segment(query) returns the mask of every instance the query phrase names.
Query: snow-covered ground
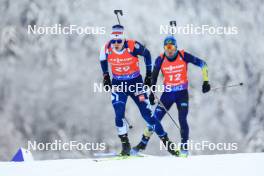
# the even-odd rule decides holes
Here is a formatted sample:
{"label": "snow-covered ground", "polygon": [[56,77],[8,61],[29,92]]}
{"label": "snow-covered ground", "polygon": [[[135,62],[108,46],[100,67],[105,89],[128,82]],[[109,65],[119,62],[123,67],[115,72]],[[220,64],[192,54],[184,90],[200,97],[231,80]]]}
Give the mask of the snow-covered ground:
{"label": "snow-covered ground", "polygon": [[27,162],[0,162],[0,173],[4,176],[79,176],[86,175],[84,176],[94,175],[99,176],[103,175],[128,176],[139,176],[143,175],[150,176],[157,176],[155,175],[163,176],[167,175],[190,176],[230,176],[263,176],[264,174],[263,166],[264,160],[264,153],[244,153],[242,154],[205,155],[195,156],[191,156],[187,158],[177,158],[169,156],[160,157],[156,156],[149,156],[141,158],[134,158],[123,160],[114,160],[110,161],[96,162],[92,159],[77,159],[55,160],[51,160]]}
{"label": "snow-covered ground", "polygon": [[[72,141],[85,142],[102,142],[107,144],[107,150],[120,150],[120,142],[117,136],[114,120],[115,116],[109,93],[93,92],[94,84],[101,84],[103,78],[99,58],[99,54],[101,46],[110,39],[111,26],[117,23],[113,10],[122,9],[124,14],[120,19],[125,28],[126,37],[137,40],[143,44],[150,50],[153,64],[158,55],[163,52],[163,40],[166,35],[160,33],[160,25],[166,25],[171,20],[177,20],[177,25],[182,27],[193,24],[199,28],[203,25],[229,27],[234,26],[238,28],[238,35],[212,35],[208,33],[201,35],[176,34],[178,47],[206,61],[209,69],[209,79],[212,87],[224,86],[244,82],[244,86],[217,90],[203,95],[201,91],[202,81],[202,74],[199,68],[190,64],[189,68],[190,98],[190,105],[188,119],[190,130],[190,139],[194,141],[209,141],[213,143],[238,143],[238,152],[264,152],[264,146],[264,68],[264,19],[264,9],[263,0],[250,1],[246,0],[222,0],[211,3],[207,0],[113,0],[104,1],[92,0],[0,0],[0,21],[0,123],[2,127],[0,131],[0,161],[8,161],[20,146],[28,149],[27,142],[50,143],[59,140],[66,142]],[[35,35],[27,33],[28,24],[39,26],[53,26],[58,23],[66,27],[70,25],[104,27],[106,31],[105,35]],[[134,127],[128,134],[132,145],[136,145],[139,141],[146,124],[133,101],[129,97],[126,109],[126,117]],[[50,159],[81,158],[91,156],[94,151],[49,151],[33,152],[36,159]],[[180,137],[178,132],[168,116],[163,118],[162,123],[173,142],[180,142]],[[158,138],[151,140],[147,153],[156,155],[160,154]],[[178,121],[178,113],[175,104],[170,111],[171,115]],[[141,72],[145,78],[144,58],[140,59]],[[195,152],[195,154],[217,154],[206,150]],[[158,85],[162,83],[160,74]]]}

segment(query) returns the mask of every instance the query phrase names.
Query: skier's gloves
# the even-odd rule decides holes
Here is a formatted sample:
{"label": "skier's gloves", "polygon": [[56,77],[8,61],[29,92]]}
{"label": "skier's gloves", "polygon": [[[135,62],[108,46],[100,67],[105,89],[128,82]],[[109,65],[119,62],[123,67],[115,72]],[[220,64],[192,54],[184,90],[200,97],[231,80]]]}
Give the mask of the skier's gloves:
{"label": "skier's gloves", "polygon": [[146,85],[150,87],[152,86],[152,78],[151,73],[147,73],[144,81],[144,85]]}
{"label": "skier's gloves", "polygon": [[202,87],[202,92],[205,93],[206,93],[210,91],[211,87],[208,81],[204,81]]}
{"label": "skier's gloves", "polygon": [[151,92],[149,96],[149,100],[151,105],[155,105],[155,97],[153,93]]}
{"label": "skier's gloves", "polygon": [[108,73],[103,75],[104,76],[103,80],[103,84],[106,90],[106,91],[110,90],[112,85],[110,77]]}

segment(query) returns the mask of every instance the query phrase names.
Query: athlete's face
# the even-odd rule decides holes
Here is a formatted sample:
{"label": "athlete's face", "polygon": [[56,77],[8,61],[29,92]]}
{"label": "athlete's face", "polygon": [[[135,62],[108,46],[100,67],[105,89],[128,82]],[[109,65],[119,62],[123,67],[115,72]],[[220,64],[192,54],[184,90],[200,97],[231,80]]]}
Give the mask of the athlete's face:
{"label": "athlete's face", "polygon": [[174,46],[176,45],[169,44],[167,45],[165,45],[164,48],[166,56],[171,57],[173,57],[177,50],[178,49]]}
{"label": "athlete's face", "polygon": [[111,40],[112,45],[115,50],[119,51],[123,48],[124,40],[120,39],[115,39]]}

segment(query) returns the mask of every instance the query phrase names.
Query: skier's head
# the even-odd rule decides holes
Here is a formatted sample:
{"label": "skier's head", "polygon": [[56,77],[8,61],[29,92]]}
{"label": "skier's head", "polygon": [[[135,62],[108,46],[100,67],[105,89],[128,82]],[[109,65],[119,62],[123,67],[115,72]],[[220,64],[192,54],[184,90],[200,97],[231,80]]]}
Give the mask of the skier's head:
{"label": "skier's head", "polygon": [[115,49],[116,50],[118,51],[122,49],[124,44],[125,39],[124,34],[124,27],[121,25],[114,25],[113,27],[112,25],[111,41],[111,43]]}
{"label": "skier's head", "polygon": [[171,36],[167,36],[164,40],[164,51],[166,56],[170,61],[170,59],[174,59],[177,55],[177,42],[175,38],[176,37],[174,37],[170,35]]}

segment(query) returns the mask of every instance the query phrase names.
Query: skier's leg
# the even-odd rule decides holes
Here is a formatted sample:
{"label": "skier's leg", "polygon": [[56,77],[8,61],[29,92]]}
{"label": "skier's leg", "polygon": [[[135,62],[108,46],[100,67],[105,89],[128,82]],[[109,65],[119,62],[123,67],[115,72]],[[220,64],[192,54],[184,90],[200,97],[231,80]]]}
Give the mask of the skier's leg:
{"label": "skier's leg", "polygon": [[[159,121],[161,121],[165,114],[167,109],[167,111],[169,111],[171,107],[174,102],[174,98],[173,98],[174,96],[172,92],[164,92],[161,96],[160,100],[161,102],[164,106],[164,107],[161,104],[158,104],[158,105],[155,110],[155,112],[153,116]],[[164,110],[164,108],[165,107],[166,108],[166,111],[165,108]]]}
{"label": "skier's leg", "polygon": [[[178,155],[178,152],[171,148],[173,143],[170,141],[167,134],[164,130],[159,120],[158,120],[159,118],[161,121],[162,117],[157,116],[159,117],[155,118],[150,116],[150,115],[151,114],[146,112],[147,107],[143,105],[141,101],[137,101],[140,100],[135,97],[132,96],[133,100],[135,101],[138,106],[141,113],[143,117],[146,121],[148,124],[148,131],[151,132],[149,136],[146,136],[146,129],[145,132],[142,138],[143,139],[141,145],[142,143],[142,146],[146,145],[149,140],[150,137],[153,132],[151,131],[155,131],[157,135],[158,135],[165,146],[166,149],[173,155]],[[174,101],[168,101],[165,107],[170,108],[173,102]],[[166,110],[163,108],[161,108],[161,112],[160,115],[163,116],[164,116],[165,112],[162,112]],[[149,101],[147,100],[144,101],[146,102],[144,103],[149,104]],[[140,149],[138,150],[136,146],[134,149],[135,150],[139,151]],[[147,96],[145,95],[144,95],[145,97]],[[145,141],[145,145],[144,143]]]}
{"label": "skier's leg", "polygon": [[127,100],[127,96],[125,93],[121,92],[112,92],[112,104],[114,108],[115,112],[115,122],[117,129],[119,138],[120,138],[122,144],[122,148],[121,155],[129,155],[130,153],[130,149],[131,149],[127,133],[128,131],[128,126],[125,120],[125,108]]}
{"label": "skier's leg", "polygon": [[151,106],[146,93],[136,94],[138,93],[131,93],[130,95],[131,97],[134,101],[138,107],[141,114],[144,119],[147,123],[150,128],[154,128],[155,122],[154,118],[151,118]]}
{"label": "skier's leg", "polygon": [[117,128],[118,133],[119,135],[126,134],[127,132],[126,124],[124,123],[125,115],[125,110],[127,99],[127,95],[125,93],[121,92],[112,92],[112,97],[111,95],[112,100],[112,104],[115,112],[115,124]]}
{"label": "skier's leg", "polygon": [[189,128],[187,120],[188,110],[189,106],[188,95],[188,91],[186,90],[182,91],[177,93],[177,97],[176,101],[178,112],[179,122],[181,130],[181,149],[187,151],[187,144],[189,137]]}
{"label": "skier's leg", "polygon": [[[151,117],[152,122],[154,119],[155,127],[155,131],[162,140],[163,141],[165,140],[163,139],[168,139],[167,134],[164,130],[160,122],[161,120],[164,116],[166,112],[159,104],[155,110],[154,115],[155,116]],[[133,148],[136,151],[144,150],[150,138],[154,131],[153,126],[149,125],[149,122],[147,126],[148,127],[146,127],[142,136],[142,138],[139,144]],[[167,92],[163,93],[161,97],[161,101],[167,109],[171,109],[170,108],[173,103],[173,100],[170,95],[169,96]],[[148,122],[148,118],[144,118],[147,122]],[[139,106],[139,109],[141,109],[141,106]],[[136,103],[138,104],[137,101]],[[144,117],[143,114],[142,116]]]}

